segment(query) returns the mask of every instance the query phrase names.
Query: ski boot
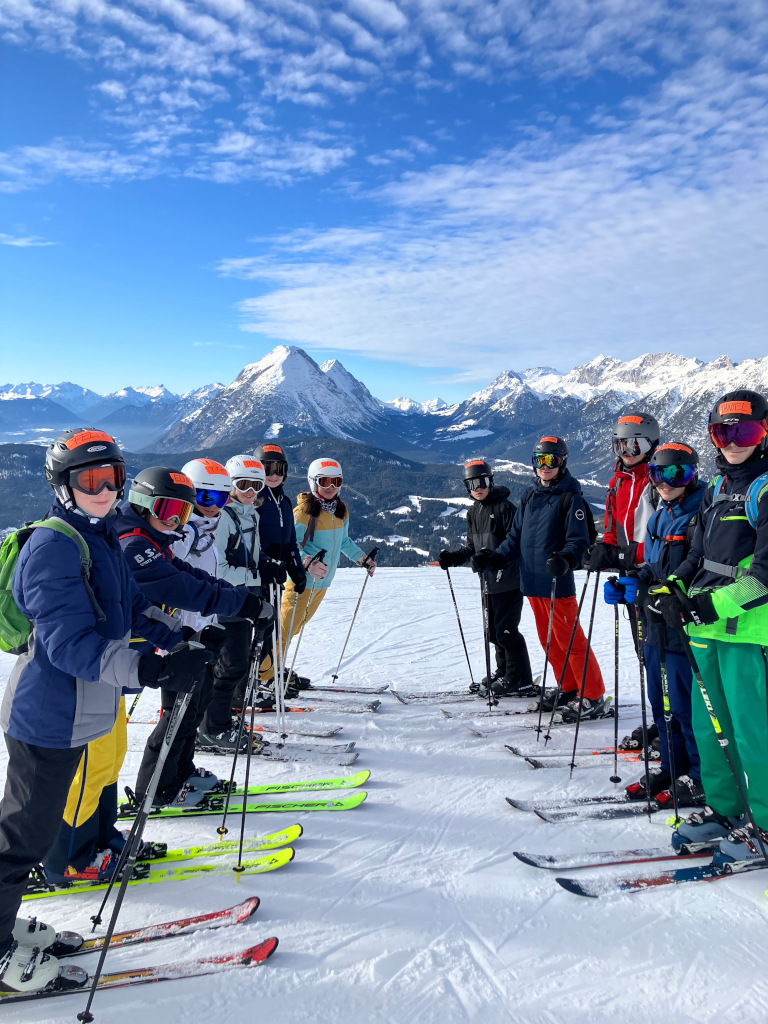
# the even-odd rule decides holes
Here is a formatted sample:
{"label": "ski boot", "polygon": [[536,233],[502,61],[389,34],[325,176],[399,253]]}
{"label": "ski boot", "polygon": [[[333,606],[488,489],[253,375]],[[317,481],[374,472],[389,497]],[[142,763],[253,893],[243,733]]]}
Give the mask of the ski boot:
{"label": "ski boot", "polygon": [[[632,752],[642,751],[643,747],[643,730],[641,725],[636,728],[630,735],[624,737],[618,746],[619,751]],[[651,723],[647,729],[648,742],[649,744],[658,739],[658,729],[655,723]]]}
{"label": "ski boot", "polygon": [[500,681],[504,678],[504,672],[500,669],[496,669],[490,677],[486,676],[479,682],[470,683],[469,692],[482,697],[487,697],[489,686],[492,690],[494,684]]}
{"label": "ski boot", "polygon": [[224,783],[214,773],[202,767],[197,767],[185,781],[196,789],[205,792],[220,792],[219,787]]}
{"label": "ski boot", "polygon": [[[705,806],[705,794],[701,782],[687,775],[676,778],[674,785],[676,792],[678,807]],[[656,802],[661,809],[674,808],[674,798],[671,786],[655,795]]]}
{"label": "ski boot", "polygon": [[[198,730],[195,742],[195,750],[220,755],[247,753],[248,745],[248,734],[244,731],[238,736],[240,732],[238,719],[232,719],[229,727],[222,732],[214,733],[203,731],[202,725]],[[218,779],[211,787],[199,787],[199,792],[206,792],[218,785]],[[192,777],[187,781],[198,790],[196,781]]]}
{"label": "ski boot", "polygon": [[649,761],[661,761],[661,742],[660,737],[656,736],[650,743],[648,753]]}
{"label": "ski boot", "polygon": [[631,784],[626,787],[627,798],[632,801],[637,800],[645,800],[649,792],[652,799],[664,791],[667,791],[672,781],[671,774],[659,764],[649,767],[648,776],[644,775],[636,782]]}
{"label": "ski boot", "polygon": [[720,840],[719,848],[714,851],[713,862],[718,869],[728,873],[738,870],[750,863],[764,861],[763,849],[768,854],[768,834],[765,830],[745,822],[742,826],[731,831],[728,835]]}
{"label": "ski boot", "polygon": [[[110,881],[116,872],[119,856],[114,850],[110,849],[99,850],[90,863],[83,868],[79,869],[69,866],[63,874],[46,869],[45,874],[48,882],[58,887],[67,887],[71,885],[86,882],[98,884]],[[136,862],[130,878],[136,879],[146,878],[150,872],[150,864]]]}
{"label": "ski boot", "polygon": [[84,939],[82,935],[71,931],[58,932],[51,926],[33,917],[31,918],[16,918],[13,930],[13,938],[22,946],[37,946],[45,953],[55,957],[74,954],[82,947]]}
{"label": "ski boot", "polygon": [[[162,842],[156,842],[142,839],[136,859],[138,861],[145,861],[159,859],[165,856],[167,852],[167,844]],[[110,841],[108,847],[119,855],[122,851],[130,835],[130,830],[115,831],[117,832]]]}
{"label": "ski boot", "polygon": [[298,675],[295,671],[291,671],[290,675],[286,670],[285,674],[285,678],[289,686],[294,687],[297,691],[313,689],[310,678]]}
{"label": "ski boot", "polygon": [[[566,691],[562,690],[558,693],[556,687],[545,691],[545,694],[542,707],[542,711],[546,713],[550,713],[556,708],[562,708],[573,700],[578,698],[578,691]],[[541,701],[538,700],[528,706],[528,712],[538,712]]]}
{"label": "ski boot", "polygon": [[573,723],[580,719],[582,721],[594,720],[607,717],[607,709],[603,696],[596,699],[592,699],[584,697],[580,699],[577,697],[566,704],[562,710],[562,722],[567,723]]}
{"label": "ski boot", "polygon": [[31,946],[22,944],[12,937],[8,946],[0,955],[0,992],[27,994],[41,993],[45,991],[62,991],[68,989],[82,988],[88,981],[88,973],[81,967],[74,965],[61,966],[56,957],[42,951],[39,946]]}
{"label": "ski boot", "polygon": [[719,845],[720,840],[728,836],[734,829],[738,829],[747,822],[745,816],[723,816],[706,805],[700,810],[690,814],[672,833],[671,843],[676,852],[681,853],[699,852]]}

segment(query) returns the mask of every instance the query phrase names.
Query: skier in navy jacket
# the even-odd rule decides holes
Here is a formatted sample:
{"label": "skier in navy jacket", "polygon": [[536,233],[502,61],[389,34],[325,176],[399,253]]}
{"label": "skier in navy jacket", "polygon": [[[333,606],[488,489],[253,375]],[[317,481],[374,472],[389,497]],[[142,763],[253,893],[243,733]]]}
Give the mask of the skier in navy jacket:
{"label": "skier in navy jacket", "polygon": [[180,636],[160,610],[152,607],[135,585],[113,533],[109,516],[126,480],[123,457],[114,439],[100,430],[82,429],[65,431],[47,450],[45,472],[57,498],[51,513],[83,536],[90,552],[89,592],[81,573],[81,558],[75,540],[51,529],[35,528],[20,554],[13,578],[13,598],[33,625],[27,649],[14,666],[0,712],[9,757],[5,791],[0,810],[0,988],[34,990],[47,984],[57,972],[56,960],[30,956],[29,970],[19,969],[26,946],[42,945],[37,928],[13,927],[30,870],[47,856],[57,838],[71,785],[88,744],[110,736],[121,717],[122,689],[161,685],[188,691],[194,689],[211,654],[182,647],[167,657],[140,653],[128,646],[134,628],[165,649],[174,649]]}

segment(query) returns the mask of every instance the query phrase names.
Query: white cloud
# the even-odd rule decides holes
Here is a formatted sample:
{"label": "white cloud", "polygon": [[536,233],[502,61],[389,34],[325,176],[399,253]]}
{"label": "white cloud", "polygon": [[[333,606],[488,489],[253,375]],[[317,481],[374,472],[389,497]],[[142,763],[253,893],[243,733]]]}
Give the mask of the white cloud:
{"label": "white cloud", "polygon": [[8,246],[23,248],[32,247],[41,247],[55,245],[55,242],[45,240],[37,236],[16,236],[5,233],[0,233],[0,244]]}

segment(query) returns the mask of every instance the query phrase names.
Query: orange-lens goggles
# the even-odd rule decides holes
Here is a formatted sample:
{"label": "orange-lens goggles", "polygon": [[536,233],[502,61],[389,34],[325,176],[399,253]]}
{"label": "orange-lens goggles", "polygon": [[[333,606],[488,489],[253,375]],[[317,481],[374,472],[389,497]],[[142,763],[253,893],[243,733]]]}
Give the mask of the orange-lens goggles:
{"label": "orange-lens goggles", "polygon": [[324,488],[332,487],[341,488],[343,481],[343,477],[317,477],[317,485]]}
{"label": "orange-lens goggles", "polygon": [[100,466],[87,467],[72,471],[69,482],[71,486],[83,493],[91,495],[96,495],[106,488],[112,491],[120,491],[124,486],[126,477],[125,466],[121,463],[113,463]]}
{"label": "orange-lens goggles", "polygon": [[180,527],[188,522],[193,508],[192,504],[179,499],[158,497],[155,501],[151,510],[153,515],[167,525],[172,524],[174,519]]}

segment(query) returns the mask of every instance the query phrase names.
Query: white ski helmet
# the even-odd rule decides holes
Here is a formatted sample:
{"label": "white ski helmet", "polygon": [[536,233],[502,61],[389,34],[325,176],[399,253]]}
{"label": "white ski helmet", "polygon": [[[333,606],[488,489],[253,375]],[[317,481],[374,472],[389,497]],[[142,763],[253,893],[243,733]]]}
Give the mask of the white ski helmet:
{"label": "white ski helmet", "polygon": [[320,458],[313,461],[310,465],[308,471],[308,481],[311,492],[317,497],[317,492],[318,480],[325,477],[343,480],[343,474],[341,466],[339,462],[333,459],[327,458]]}
{"label": "white ski helmet", "polygon": [[195,459],[186,463],[182,469],[182,473],[189,477],[197,490],[212,490],[226,492],[230,492],[232,487],[230,475],[225,467],[216,461],[208,459]]}
{"label": "white ski helmet", "polygon": [[242,480],[260,482],[261,486],[256,488],[257,492],[265,487],[265,471],[262,463],[252,455],[238,455],[232,457],[226,462],[225,467],[231,479],[234,488],[237,481]]}

